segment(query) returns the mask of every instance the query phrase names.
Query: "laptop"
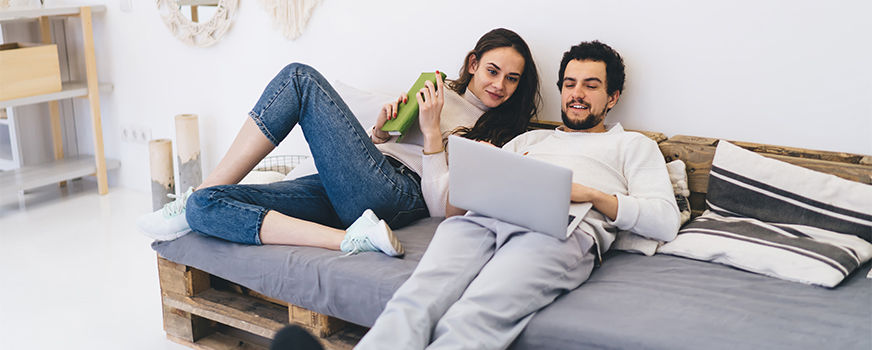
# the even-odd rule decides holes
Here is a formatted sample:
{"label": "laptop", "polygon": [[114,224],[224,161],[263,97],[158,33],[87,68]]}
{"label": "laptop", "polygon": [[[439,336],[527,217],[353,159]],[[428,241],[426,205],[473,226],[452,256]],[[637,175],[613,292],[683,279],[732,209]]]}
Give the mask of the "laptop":
{"label": "laptop", "polygon": [[450,169],[449,184],[449,199],[451,204],[457,207],[546,234],[562,240],[568,237],[591,207],[591,203],[573,203],[570,216],[570,200],[572,177],[572,170],[457,136],[453,135],[449,137],[449,165]]}

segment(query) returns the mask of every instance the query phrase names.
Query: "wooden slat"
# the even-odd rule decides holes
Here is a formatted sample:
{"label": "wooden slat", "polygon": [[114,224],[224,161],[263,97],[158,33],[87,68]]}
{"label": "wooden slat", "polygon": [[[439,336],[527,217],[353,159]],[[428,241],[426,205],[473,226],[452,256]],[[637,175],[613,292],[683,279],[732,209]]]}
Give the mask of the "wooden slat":
{"label": "wooden slat", "polygon": [[637,132],[642,134],[658,143],[665,141],[667,138],[664,134],[657,132],[653,132],[638,130],[634,130],[628,129],[625,131],[633,132]]}
{"label": "wooden slat", "polygon": [[[850,164],[872,165],[872,156],[839,152],[824,151],[799,148],[778,146],[765,144],[739,141],[728,141],[734,144],[757,153],[785,156],[800,158],[815,159]],[[669,139],[671,141],[693,144],[716,146],[719,139],[680,135],[676,135]]]}
{"label": "wooden slat", "polygon": [[[690,191],[694,192],[705,193],[707,186],[709,173],[716,148],[709,142],[696,142],[692,143],[684,142],[683,138],[674,137],[660,144],[661,151],[664,155],[667,162],[677,159],[683,160],[686,164]],[[774,153],[764,153],[757,152],[761,155],[813,170],[838,176],[845,179],[857,182],[869,184],[872,180],[872,166],[868,165],[846,163],[835,161],[790,156]],[[792,149],[784,147],[771,147],[770,149],[783,149],[785,153],[798,153],[797,149]],[[862,158],[853,158],[858,161]]]}
{"label": "wooden slat", "polygon": [[324,338],[328,337],[333,334],[342,329],[346,326],[346,322],[342,320],[315,312],[289,303],[289,307],[288,311],[290,320],[308,329],[319,337]]}
{"label": "wooden slat", "polygon": [[[255,335],[267,338],[274,338],[276,333],[289,324],[290,316],[289,309],[252,297],[231,292],[210,289],[191,297],[185,297],[174,294],[164,294],[163,301],[165,307],[173,308],[236,328]],[[338,319],[291,305],[303,311],[297,313],[302,317],[299,324],[320,338],[326,349],[352,349],[367,329],[359,326],[345,328],[345,322]],[[223,347],[216,347],[213,349],[226,349]],[[341,327],[336,326],[341,322]]]}
{"label": "wooden slat", "polygon": [[213,334],[193,342],[167,334],[167,338],[172,341],[191,348],[199,350],[267,350],[267,348],[252,344],[236,338],[220,333],[213,333]]}
{"label": "wooden slat", "polygon": [[[199,350],[258,350],[266,348],[248,341],[229,335],[222,333],[219,331],[205,337],[195,342],[188,341],[171,335],[167,335],[168,339],[177,343]],[[326,350],[351,350],[360,340],[367,330],[365,327],[358,326],[354,326],[339,332],[325,339],[317,339]],[[220,326],[215,329],[221,329]]]}
{"label": "wooden slat", "polygon": [[161,287],[165,305],[226,324],[260,336],[271,338],[284,325],[292,321],[306,328],[319,337],[325,338],[343,329],[346,325],[345,321],[325,315],[276,299],[216,277],[216,286],[223,290],[210,289],[212,278],[208,273],[174,262],[158,256],[158,267]]}
{"label": "wooden slat", "polygon": [[715,147],[703,144],[690,144],[679,142],[674,142],[670,139],[659,144],[661,152],[664,156],[667,163],[679,159],[685,162],[688,179],[688,187],[691,192],[705,193],[707,187],[709,172],[710,171]]}
{"label": "wooden slat", "polygon": [[348,326],[327,338],[318,339],[326,350],[352,350],[369,329],[358,325],[349,324]]}
{"label": "wooden slat", "polygon": [[541,120],[536,120],[528,122],[528,130],[534,130],[539,129],[550,130],[562,125],[562,123],[553,121]]}
{"label": "wooden slat", "polygon": [[161,289],[164,294],[176,294],[180,296],[193,296],[210,288],[210,275],[200,270],[184,265],[173,262],[158,255],[158,269]]}
{"label": "wooden slat", "polygon": [[691,210],[691,217],[694,218],[698,216],[702,215],[706,208],[705,197],[705,193],[691,192],[689,198],[688,196],[688,200]]}
{"label": "wooden slat", "polygon": [[[872,165],[862,163],[870,156],[832,152],[801,149],[744,142],[737,142],[729,141],[739,146],[750,150],[767,157],[821,172],[835,175],[848,180],[868,184],[872,183]],[[719,139],[679,135],[673,137],[659,145],[667,162],[677,159],[685,161],[688,178],[688,187],[691,192],[690,201],[693,216],[701,214],[705,209],[705,194],[707,190],[709,174]]]}
{"label": "wooden slat", "polygon": [[165,293],[163,297],[164,304],[170,307],[175,308],[231,326],[262,337],[273,338],[278,331],[289,323],[288,313],[285,308],[250,297],[230,292],[209,289],[190,297],[175,294]]}
{"label": "wooden slat", "polygon": [[258,292],[222,278],[216,276],[212,276],[211,279],[212,288],[219,290],[226,290],[264,300],[281,306],[288,307],[289,303],[285,301],[267,296]]}
{"label": "wooden slat", "polygon": [[282,306],[287,307],[291,304],[282,300],[270,297],[253,290],[246,288],[245,287],[243,293],[249,296],[277,304]]}
{"label": "wooden slat", "polygon": [[198,316],[182,310],[163,305],[163,316],[164,330],[168,335],[191,342],[197,341],[214,333],[214,321]]}
{"label": "wooden slat", "polygon": [[91,8],[84,5],[80,11],[81,24],[83,35],[86,75],[86,82],[88,86],[88,94],[91,117],[96,169],[96,175],[98,182],[98,191],[101,195],[108,193],[108,177],[103,142],[103,137],[100,106],[99,87],[97,73],[92,23]]}
{"label": "wooden slat", "polygon": [[285,301],[267,296],[263,294],[219,277],[212,276],[211,280],[213,289],[241,295],[257,299],[277,305],[286,308],[289,322],[290,321],[304,327],[314,334],[320,337],[325,338],[341,330],[346,326],[346,322],[337,318],[318,313],[289,303]]}

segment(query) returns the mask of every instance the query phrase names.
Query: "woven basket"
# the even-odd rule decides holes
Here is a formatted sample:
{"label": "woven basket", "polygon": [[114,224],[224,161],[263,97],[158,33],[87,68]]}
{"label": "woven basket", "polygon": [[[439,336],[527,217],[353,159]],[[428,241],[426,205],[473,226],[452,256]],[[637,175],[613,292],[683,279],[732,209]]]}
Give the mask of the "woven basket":
{"label": "woven basket", "polygon": [[275,171],[287,175],[290,171],[304,160],[308,158],[308,156],[294,155],[284,155],[280,156],[269,156],[263,159],[254,169],[256,171]]}

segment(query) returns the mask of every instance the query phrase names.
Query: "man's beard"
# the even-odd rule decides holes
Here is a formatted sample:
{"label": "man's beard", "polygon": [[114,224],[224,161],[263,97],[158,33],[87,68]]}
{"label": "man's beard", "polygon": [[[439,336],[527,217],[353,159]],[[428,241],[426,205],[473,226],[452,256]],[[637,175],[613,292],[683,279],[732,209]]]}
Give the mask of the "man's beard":
{"label": "man's beard", "polygon": [[567,127],[574,130],[587,130],[596,126],[603,122],[604,119],[607,112],[606,106],[598,113],[594,113],[590,106],[587,104],[583,104],[589,108],[590,112],[585,118],[579,121],[570,120],[570,119],[566,113],[566,109],[571,107],[566,106],[561,110],[562,116],[562,120],[564,124]]}

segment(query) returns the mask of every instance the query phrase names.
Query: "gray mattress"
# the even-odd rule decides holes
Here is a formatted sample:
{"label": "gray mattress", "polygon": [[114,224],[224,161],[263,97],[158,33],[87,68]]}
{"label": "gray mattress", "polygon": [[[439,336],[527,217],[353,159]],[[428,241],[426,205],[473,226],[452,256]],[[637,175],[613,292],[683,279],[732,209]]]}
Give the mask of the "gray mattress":
{"label": "gray mattress", "polygon": [[[872,279],[864,278],[871,265],[867,263],[836,288],[828,289],[758,275],[715,264],[664,255],[648,257],[620,252],[610,252],[603,263],[581,287],[561,297],[536,315],[514,345],[515,349],[872,349]],[[315,248],[241,245],[193,233],[171,242],[154,242],[151,247],[167,259],[197,268],[276,298],[357,324],[371,326],[392,294],[408,277],[420,259],[441,219],[422,220],[395,232],[407,249],[404,259],[391,258],[379,253],[366,253],[345,257],[344,253]]]}

